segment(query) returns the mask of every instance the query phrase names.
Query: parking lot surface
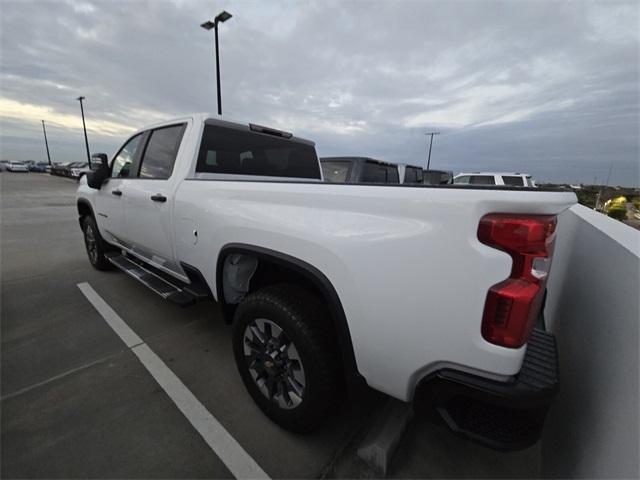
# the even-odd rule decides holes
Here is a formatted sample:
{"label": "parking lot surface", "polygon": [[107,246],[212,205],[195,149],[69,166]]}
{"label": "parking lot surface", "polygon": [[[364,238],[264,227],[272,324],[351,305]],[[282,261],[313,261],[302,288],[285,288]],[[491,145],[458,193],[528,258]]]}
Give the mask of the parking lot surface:
{"label": "parking lot surface", "polygon": [[[377,475],[355,456],[356,445],[385,398],[371,391],[350,402],[318,432],[301,436],[282,430],[262,414],[245,390],[234,366],[229,327],[222,322],[216,303],[207,300],[185,309],[165,301],[120,271],[96,272],[87,261],[75,207],[75,181],[42,174],[17,174],[1,173],[1,283],[1,476],[9,478],[233,478],[230,471],[131,350],[120,339],[77,287],[85,281],[115,311],[262,469],[272,478],[368,477]],[[512,454],[497,453],[454,437],[447,431],[418,419],[410,426],[390,469],[389,477],[531,477],[538,473],[538,447]]]}

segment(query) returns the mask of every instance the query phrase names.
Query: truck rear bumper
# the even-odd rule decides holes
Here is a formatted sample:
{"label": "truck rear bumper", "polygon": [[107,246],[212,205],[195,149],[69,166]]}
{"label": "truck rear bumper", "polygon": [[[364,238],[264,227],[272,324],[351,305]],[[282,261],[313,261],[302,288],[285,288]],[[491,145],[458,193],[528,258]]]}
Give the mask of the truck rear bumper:
{"label": "truck rear bumper", "polygon": [[430,411],[434,407],[442,420],[453,432],[490,447],[501,450],[515,450],[525,448],[533,444],[539,439],[549,405],[557,392],[559,383],[557,351],[554,336],[540,329],[535,329],[530,338],[521,370],[511,382],[499,382],[451,369],[443,369],[428,376],[417,386],[414,398],[414,405],[417,410],[427,407]]}

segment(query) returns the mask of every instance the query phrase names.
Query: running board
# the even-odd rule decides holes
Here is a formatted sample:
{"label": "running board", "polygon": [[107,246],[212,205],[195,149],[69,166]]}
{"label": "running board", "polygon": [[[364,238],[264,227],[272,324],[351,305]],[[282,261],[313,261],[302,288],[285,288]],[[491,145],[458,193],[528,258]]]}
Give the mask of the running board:
{"label": "running board", "polygon": [[197,296],[187,290],[186,286],[178,286],[179,282],[172,283],[146,268],[142,265],[128,258],[121,254],[113,252],[105,255],[109,262],[138,281],[163,298],[171,301],[181,306],[187,306],[195,303]]}

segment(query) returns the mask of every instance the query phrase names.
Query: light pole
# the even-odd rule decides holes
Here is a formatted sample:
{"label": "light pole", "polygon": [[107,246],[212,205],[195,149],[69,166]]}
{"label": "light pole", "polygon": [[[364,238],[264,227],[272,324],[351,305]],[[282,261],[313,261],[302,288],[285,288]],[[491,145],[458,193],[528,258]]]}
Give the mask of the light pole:
{"label": "light pole", "polygon": [[44,120],[41,120],[43,128],[44,137],[46,149],[48,160],[49,165],[52,166],[48,144],[46,133],[45,122]]}
{"label": "light pole", "polygon": [[430,139],[429,151],[428,156],[427,171],[429,171],[430,166],[430,162],[432,147],[433,139],[434,135],[437,135],[441,132],[426,132],[425,135],[430,135],[431,138]]}
{"label": "light pole", "polygon": [[224,10],[214,18],[214,21],[208,21],[202,24],[201,27],[207,30],[214,29],[215,37],[216,70],[217,86],[217,99],[218,115],[222,115],[221,96],[220,65],[219,58],[218,24],[227,21],[233,16]]}
{"label": "light pole", "polygon": [[84,95],[77,98],[77,99],[80,103],[82,118],[84,133],[87,157],[87,158],[90,170],[91,168],[91,163],[89,147],[86,129],[85,119],[84,115],[83,106],[83,100],[85,99]]}

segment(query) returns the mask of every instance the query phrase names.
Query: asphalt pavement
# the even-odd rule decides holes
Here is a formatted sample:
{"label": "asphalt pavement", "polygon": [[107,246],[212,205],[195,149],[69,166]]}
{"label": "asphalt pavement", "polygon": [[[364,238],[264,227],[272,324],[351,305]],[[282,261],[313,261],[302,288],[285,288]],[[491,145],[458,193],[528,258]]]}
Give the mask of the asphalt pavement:
{"label": "asphalt pavement", "polygon": [[[236,370],[231,349],[230,328],[222,322],[219,309],[213,301],[204,301],[184,309],[163,300],[121,272],[98,272],[91,267],[86,257],[75,205],[76,181],[43,174],[0,173],[1,211],[1,347],[0,393],[1,399],[1,478],[230,478],[234,476],[128,346],[121,341],[76,285],[86,281],[177,377],[182,384],[271,478],[370,477],[377,475],[354,455],[360,438],[366,433],[369,419],[374,418],[385,398],[372,390],[346,403],[338,415],[313,434],[299,435],[284,431],[265,417],[247,394]],[[447,431],[418,419],[411,425],[392,464],[388,477],[534,477],[538,472],[538,447],[511,454],[494,452],[453,436]]]}

